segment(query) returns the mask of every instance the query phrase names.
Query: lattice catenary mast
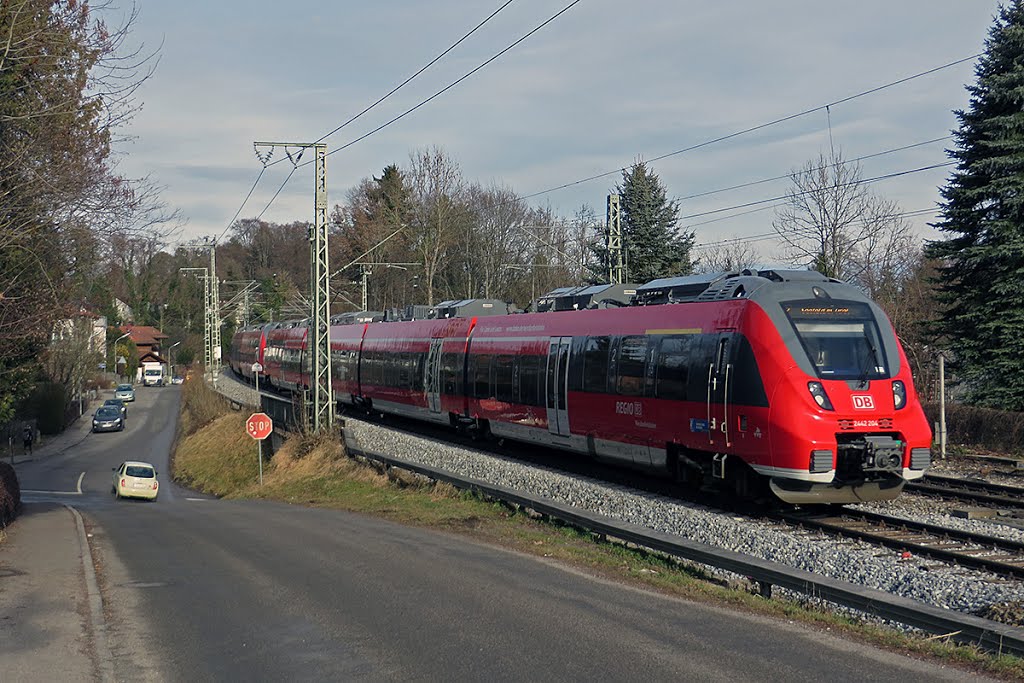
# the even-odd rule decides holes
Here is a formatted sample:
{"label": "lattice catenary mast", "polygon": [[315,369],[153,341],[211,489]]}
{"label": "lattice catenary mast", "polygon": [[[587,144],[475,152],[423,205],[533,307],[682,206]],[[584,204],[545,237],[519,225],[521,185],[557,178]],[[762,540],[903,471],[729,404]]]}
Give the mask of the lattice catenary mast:
{"label": "lattice catenary mast", "polygon": [[[312,404],[311,427],[316,432],[332,428],[334,423],[334,404],[332,398],[329,330],[330,320],[330,275],[328,253],[327,213],[328,207],[326,175],[326,143],[257,142],[253,143],[258,157],[266,167],[275,146],[284,148],[289,159],[296,168],[303,151],[311,147],[315,153],[315,177],[314,220],[309,232],[311,271],[311,308],[309,321],[312,385]],[[289,147],[301,149],[294,159],[288,151]],[[270,147],[270,152],[262,156],[258,150],[262,147]]]}

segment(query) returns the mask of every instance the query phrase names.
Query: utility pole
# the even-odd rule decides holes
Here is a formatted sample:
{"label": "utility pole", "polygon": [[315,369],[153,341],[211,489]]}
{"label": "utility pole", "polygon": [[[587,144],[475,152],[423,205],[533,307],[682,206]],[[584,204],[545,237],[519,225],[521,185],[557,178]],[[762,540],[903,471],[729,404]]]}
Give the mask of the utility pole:
{"label": "utility pole", "polygon": [[215,315],[211,315],[210,307],[212,300],[210,293],[211,288],[210,284],[209,269],[205,267],[188,267],[179,269],[180,272],[185,273],[191,272],[203,281],[204,287],[204,369],[208,382],[211,378],[213,353],[212,350],[212,323],[215,319]]}
{"label": "utility pole", "polygon": [[[314,220],[309,232],[311,272],[311,290],[310,341],[308,349],[311,356],[313,411],[311,425],[315,433],[334,427],[334,404],[332,396],[329,329],[330,323],[330,274],[328,254],[328,236],[327,219],[328,205],[326,175],[326,143],[266,142],[257,141],[253,144],[259,159],[266,166],[275,147],[283,147],[287,156],[295,168],[305,149],[312,148],[315,154],[314,190]],[[288,147],[300,148],[298,155],[293,158]],[[258,150],[262,147],[269,147],[270,151],[262,156]]]}
{"label": "utility pole", "polygon": [[625,282],[627,277],[624,259],[624,254],[619,195],[610,193],[607,198],[607,211],[606,215],[607,225],[606,242],[608,258],[608,284],[621,284]]}
{"label": "utility pole", "polygon": [[208,379],[216,385],[220,372],[221,350],[221,329],[219,295],[219,282],[216,269],[216,239],[207,237],[182,246],[188,249],[199,251],[209,251],[209,263],[206,282],[204,289],[206,318],[204,326],[206,343],[206,348],[204,354]]}
{"label": "utility pole", "polygon": [[366,311],[368,310],[368,276],[372,274],[372,271],[368,269],[365,265],[360,264],[362,291],[361,310]]}

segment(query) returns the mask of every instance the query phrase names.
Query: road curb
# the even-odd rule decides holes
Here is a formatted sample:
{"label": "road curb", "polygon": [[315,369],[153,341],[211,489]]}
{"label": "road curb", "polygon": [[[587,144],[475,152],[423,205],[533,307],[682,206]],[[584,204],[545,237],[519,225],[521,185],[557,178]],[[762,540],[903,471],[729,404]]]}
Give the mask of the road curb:
{"label": "road curb", "polygon": [[104,683],[113,683],[114,677],[112,656],[106,639],[106,624],[103,613],[102,597],[99,587],[87,534],[81,514],[73,506],[65,505],[75,518],[84,572],[91,628],[93,635],[93,639],[100,679]]}

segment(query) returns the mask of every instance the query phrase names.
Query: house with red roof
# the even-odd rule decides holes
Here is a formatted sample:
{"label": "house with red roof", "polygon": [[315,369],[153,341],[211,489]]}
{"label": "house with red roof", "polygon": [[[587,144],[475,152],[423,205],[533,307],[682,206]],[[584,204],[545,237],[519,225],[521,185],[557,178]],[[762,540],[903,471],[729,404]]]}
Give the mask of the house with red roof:
{"label": "house with red roof", "polygon": [[164,340],[168,339],[168,336],[155,327],[138,325],[125,325],[120,328],[122,333],[129,334],[129,338],[135,343],[140,361],[145,356],[154,356],[146,360],[157,360],[160,362],[164,362],[160,356],[161,346]]}

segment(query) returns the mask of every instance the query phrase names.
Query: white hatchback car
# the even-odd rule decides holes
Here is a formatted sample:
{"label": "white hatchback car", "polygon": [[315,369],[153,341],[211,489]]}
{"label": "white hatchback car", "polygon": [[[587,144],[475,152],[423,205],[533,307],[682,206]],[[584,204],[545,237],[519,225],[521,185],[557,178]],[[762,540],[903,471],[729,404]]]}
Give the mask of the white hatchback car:
{"label": "white hatchback car", "polygon": [[156,500],[159,488],[156,469],[150,463],[135,461],[126,461],[114,470],[112,492],[116,498],[129,497],[135,497]]}

